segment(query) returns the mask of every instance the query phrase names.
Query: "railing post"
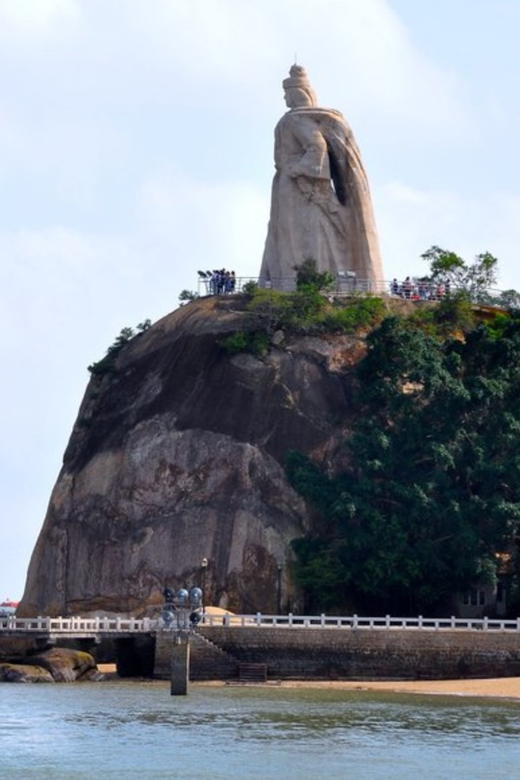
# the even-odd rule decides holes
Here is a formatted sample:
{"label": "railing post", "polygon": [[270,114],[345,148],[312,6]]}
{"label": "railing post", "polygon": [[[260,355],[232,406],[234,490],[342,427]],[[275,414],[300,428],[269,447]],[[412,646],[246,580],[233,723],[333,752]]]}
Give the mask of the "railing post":
{"label": "railing post", "polygon": [[387,614],[385,617],[385,626],[388,630],[390,627],[390,622],[391,620],[390,615]]}
{"label": "railing post", "polygon": [[418,617],[418,628],[421,629],[423,628],[423,617],[424,616],[420,615]]}
{"label": "railing post", "polygon": [[324,627],[325,625],[325,614],[323,613],[321,613],[320,619],[320,623],[321,627]]}
{"label": "railing post", "polygon": [[262,614],[259,612],[257,612],[256,615],[256,622],[257,626],[261,626],[262,622]]}
{"label": "railing post", "polygon": [[488,616],[485,616],[482,623],[482,630],[487,631],[488,629],[488,622],[489,620]]}
{"label": "railing post", "polygon": [[455,616],[451,616],[451,620],[450,625],[451,629],[454,630],[456,626],[456,620]]}
{"label": "railing post", "polygon": [[357,614],[354,614],[352,618],[352,628],[357,628],[358,626],[358,618]]}
{"label": "railing post", "polygon": [[293,613],[289,613],[288,616],[288,625],[292,627],[293,625]]}

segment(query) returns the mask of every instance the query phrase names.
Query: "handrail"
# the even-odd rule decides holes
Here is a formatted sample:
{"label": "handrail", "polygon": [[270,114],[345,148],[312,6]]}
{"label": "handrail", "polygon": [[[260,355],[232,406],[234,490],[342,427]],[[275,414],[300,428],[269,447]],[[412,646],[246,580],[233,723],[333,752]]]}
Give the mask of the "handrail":
{"label": "handrail", "polygon": [[[354,615],[349,616],[307,615],[267,615],[258,613],[252,614],[219,616],[204,614],[201,626],[280,628],[296,628],[394,630],[433,630],[438,631],[449,630],[520,631],[520,618],[505,620],[487,617],[481,618],[457,618],[453,616],[444,618],[406,617],[395,617],[389,616],[369,617]],[[0,634],[21,632],[28,633],[74,634],[125,633],[147,633],[163,630],[172,630],[172,626],[167,626],[160,618],[106,617],[46,617],[20,618],[10,615],[0,618]]]}
{"label": "handrail", "polygon": [[[334,296],[351,296],[361,294],[387,294],[394,298],[400,298],[410,300],[414,302],[437,301],[451,294],[466,290],[466,288],[432,281],[423,282],[419,278],[413,277],[408,285],[404,282],[398,283],[394,280],[377,280],[358,277],[354,274],[344,273],[338,273],[335,278],[334,284],[329,293]],[[255,284],[262,288],[273,289],[284,292],[294,292],[296,288],[296,277],[282,277],[268,280],[260,277],[236,277],[231,287],[219,287],[214,284],[210,276],[204,278],[199,277],[197,283],[197,291],[200,296],[229,295],[242,293],[247,284]],[[483,291],[481,303],[489,303],[495,298],[499,298],[505,291],[493,288]]]}
{"label": "handrail", "polygon": [[215,626],[220,625],[246,627],[281,627],[349,629],[400,630],[449,630],[520,631],[520,618],[505,620],[487,617],[481,618],[457,618],[453,616],[444,618],[406,617],[393,617],[388,615],[376,617],[367,617],[355,615],[350,616],[304,615],[265,615],[258,613],[254,615],[228,615],[220,616],[204,615],[204,625]]}

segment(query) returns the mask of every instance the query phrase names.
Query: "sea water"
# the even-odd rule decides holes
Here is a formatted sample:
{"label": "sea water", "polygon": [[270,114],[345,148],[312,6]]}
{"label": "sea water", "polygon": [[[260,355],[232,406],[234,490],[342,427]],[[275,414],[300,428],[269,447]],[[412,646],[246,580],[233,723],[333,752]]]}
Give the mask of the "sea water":
{"label": "sea water", "polygon": [[97,683],[0,685],[0,775],[1,779],[118,780],[169,778],[201,780],[419,780],[492,780],[520,778],[520,704],[510,701],[365,692],[265,687],[191,687],[189,696],[171,697],[168,683],[127,681]]}

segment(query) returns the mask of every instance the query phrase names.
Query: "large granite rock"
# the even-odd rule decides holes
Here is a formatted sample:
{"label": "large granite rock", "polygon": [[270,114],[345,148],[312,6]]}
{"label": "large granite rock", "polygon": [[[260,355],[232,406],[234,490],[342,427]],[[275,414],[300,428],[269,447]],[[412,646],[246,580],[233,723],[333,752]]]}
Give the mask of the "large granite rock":
{"label": "large granite rock", "polygon": [[29,656],[22,659],[16,659],[12,662],[0,663],[0,682],[32,683],[37,682],[74,682],[80,680],[97,680],[102,679],[103,675],[99,673],[93,657],[85,652],[64,648],[52,648],[37,655]]}
{"label": "large granite rock", "polygon": [[[280,338],[262,359],[249,354],[230,355],[221,344],[228,334],[251,327],[242,297],[201,299],[174,312],[128,343],[117,355],[112,370],[91,376],[32,559],[18,615],[112,613],[147,614],[161,602],[163,587],[205,584],[208,602],[242,611],[276,611],[278,595],[278,564],[283,561],[281,592],[283,606],[297,606],[298,595],[290,584],[290,541],[304,533],[309,523],[308,508],[287,482],[282,464],[288,449],[300,449],[332,467],[339,462],[343,435],[352,413],[348,367],[357,361],[364,348],[363,339],[347,336]],[[205,557],[210,563],[203,573],[199,565]]]}

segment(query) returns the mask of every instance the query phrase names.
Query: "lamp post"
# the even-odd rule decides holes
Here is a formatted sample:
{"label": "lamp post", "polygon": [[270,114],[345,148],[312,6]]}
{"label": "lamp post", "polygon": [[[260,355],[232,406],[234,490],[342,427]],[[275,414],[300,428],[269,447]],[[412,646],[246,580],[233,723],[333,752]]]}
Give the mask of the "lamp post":
{"label": "lamp post", "polygon": [[278,561],[277,566],[277,614],[280,615],[282,610],[282,579],[283,563],[280,561]]}
{"label": "lamp post", "polygon": [[162,625],[167,630],[172,630],[171,663],[171,686],[170,691],[171,695],[186,695],[188,691],[190,646],[189,641],[189,632],[202,620],[202,609],[203,591],[198,587],[193,587],[189,591],[183,587],[176,592],[168,587],[163,590],[164,602],[161,614]]}
{"label": "lamp post", "polygon": [[[206,591],[206,572],[209,562],[207,558],[203,557],[200,563],[201,575],[201,582],[202,590],[205,597]],[[202,613],[204,613],[204,606],[202,602]]]}

